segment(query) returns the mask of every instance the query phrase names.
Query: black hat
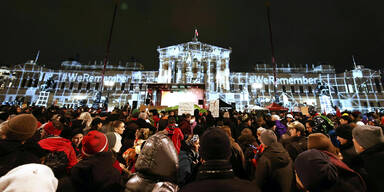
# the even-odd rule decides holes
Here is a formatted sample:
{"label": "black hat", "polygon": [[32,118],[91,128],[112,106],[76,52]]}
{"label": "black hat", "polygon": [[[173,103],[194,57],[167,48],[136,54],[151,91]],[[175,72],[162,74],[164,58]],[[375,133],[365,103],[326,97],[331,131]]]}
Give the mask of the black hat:
{"label": "black hat", "polygon": [[335,133],[336,131],[336,136],[338,136],[347,140],[352,141],[352,130],[353,128],[351,126],[347,125],[343,125],[341,126],[336,128]]}
{"label": "black hat", "polygon": [[200,141],[200,154],[204,160],[218,160],[229,159],[229,158],[231,154],[231,146],[229,138],[226,133],[222,130],[218,128],[211,128],[213,129],[208,129],[203,135]]}

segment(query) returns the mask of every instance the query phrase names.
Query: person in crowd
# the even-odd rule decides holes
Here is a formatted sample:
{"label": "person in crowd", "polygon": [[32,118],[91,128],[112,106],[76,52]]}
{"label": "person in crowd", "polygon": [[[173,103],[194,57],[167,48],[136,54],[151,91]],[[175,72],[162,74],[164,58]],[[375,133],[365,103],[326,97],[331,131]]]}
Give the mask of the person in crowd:
{"label": "person in crowd", "polygon": [[244,154],[245,162],[244,169],[249,180],[252,180],[254,176],[254,173],[256,165],[256,161],[255,156],[257,159],[257,154],[260,146],[258,144],[256,139],[253,135],[251,130],[247,128],[246,128],[242,130],[241,134],[238,139],[239,144]]}
{"label": "person in crowd", "polygon": [[38,143],[42,149],[44,149],[50,152],[58,152],[62,151],[63,152],[67,155],[68,161],[67,169],[69,170],[71,168],[78,162],[75,151],[70,140],[64,136],[62,135],[67,135],[68,132],[71,133],[70,128],[65,126],[64,125],[62,120],[65,119],[58,115],[54,115],[49,123],[43,125],[44,139],[40,140]]}
{"label": "person in crowd", "polygon": [[90,132],[92,130],[96,130],[100,131],[102,129],[103,125],[103,121],[99,118],[96,118],[92,120]]}
{"label": "person in crowd", "polygon": [[307,137],[311,134],[313,133],[313,127],[315,127],[315,122],[314,124],[313,120],[308,120],[306,121],[305,122],[305,136]]}
{"label": "person in crowd", "polygon": [[136,173],[129,179],[125,185],[124,192],[150,192],[154,191],[171,192],[175,192],[178,190],[178,186],[176,185],[177,179],[178,162],[178,158],[176,150],[173,145],[172,141],[165,135],[161,131],[148,138],[143,147],[135,165]]}
{"label": "person in crowd", "polygon": [[230,159],[231,164],[234,171],[235,176],[236,176],[241,179],[248,179],[248,176],[245,171],[245,159],[244,154],[241,148],[237,142],[233,139],[231,135],[231,131],[229,127],[227,126],[222,126],[218,128],[222,128],[229,138],[231,145],[231,149],[232,153]]}
{"label": "person in crowd", "polygon": [[185,137],[187,137],[192,134],[191,123],[190,125],[191,116],[190,114],[186,114],[184,119],[181,120],[179,124],[179,127]]}
{"label": "person in crowd", "polygon": [[238,138],[240,135],[242,130],[246,128],[253,130],[252,129],[252,121],[248,114],[244,114],[246,115],[243,115],[241,119],[241,123],[238,128],[238,129],[235,130],[235,135],[233,135],[234,138]]}
{"label": "person in crowd", "polygon": [[308,136],[308,140],[307,147],[309,149],[317,149],[322,151],[326,151],[335,155],[339,157],[340,160],[341,158],[339,152],[335,146],[332,143],[329,137],[325,135],[322,133],[313,133]]}
{"label": "person in crowd", "polygon": [[325,191],[330,192],[361,192],[366,191],[366,186],[364,181],[359,174],[350,168],[340,160],[333,154],[326,151],[322,151],[315,149],[311,149],[298,155],[296,159],[294,164],[296,172],[296,180],[302,191],[317,191],[321,192]]}
{"label": "person in crowd", "polygon": [[288,128],[288,132],[290,136],[289,138],[283,141],[283,144],[285,148],[288,152],[292,160],[294,161],[299,154],[307,150],[307,140],[305,136],[305,128],[303,124],[297,121],[294,121],[289,124]]}
{"label": "person in crowd", "polygon": [[198,166],[200,166],[200,161],[199,150],[200,146],[199,137],[198,135],[189,135],[187,139],[186,140],[182,142],[181,149],[179,155],[179,159],[178,180],[178,184],[180,187],[194,180],[195,180],[197,172]]}
{"label": "person in crowd", "polygon": [[271,119],[274,123],[274,125],[272,129],[276,132],[276,136],[279,138],[284,134],[287,132],[287,127],[283,124],[280,122],[280,117],[277,115],[272,115],[272,118]]}
{"label": "person in crowd", "polygon": [[149,128],[152,134],[153,133],[154,133],[158,130],[155,127],[146,121],[148,118],[148,114],[144,112],[141,112],[138,117],[137,121],[135,122],[138,124],[139,128]]}
{"label": "person in crowd", "polygon": [[352,139],[352,132],[353,128],[349,125],[347,124],[345,124],[340,126],[335,129],[336,133],[337,139],[340,143],[339,150],[340,148],[340,154],[341,152],[343,162],[350,166],[352,161],[357,155],[357,154],[354,147]]}
{"label": "person in crowd", "polygon": [[21,165],[31,163],[40,163],[40,156],[32,152],[34,147],[38,148],[40,147],[36,144],[25,145],[26,141],[34,135],[37,129],[37,122],[36,118],[32,115],[28,114],[21,114],[9,120],[4,122],[0,125],[3,139],[0,139],[0,177],[4,175],[9,171],[14,168]]}
{"label": "person in crowd", "polygon": [[261,156],[257,161],[257,165],[254,178],[252,182],[253,184],[261,189],[261,191],[276,191],[274,192],[283,191],[287,192],[291,191],[293,184],[292,186],[293,177],[292,162],[288,153],[281,144],[277,141],[277,137],[272,130],[265,130],[260,134],[261,144],[266,148]]}
{"label": "person in crowd", "polygon": [[125,123],[119,120],[115,120],[117,121],[113,121],[111,125],[112,130],[106,134],[107,136],[107,137],[111,143],[108,144],[110,144],[114,143],[113,145],[109,145],[110,149],[115,153],[119,153],[122,146],[122,136],[120,136],[124,133],[125,127]]}
{"label": "person in crowd", "polygon": [[126,163],[126,166],[131,173],[134,173],[135,171],[135,165],[138,155],[140,155],[142,146],[144,142],[148,139],[150,132],[151,131],[147,128],[141,128],[136,131],[136,132],[134,144],[133,148],[130,148],[125,151],[122,155]]}
{"label": "person in crowd", "polygon": [[351,123],[352,121],[351,117],[347,114],[345,115],[343,114],[340,118],[339,122],[341,126],[342,125],[346,125]]}
{"label": "person in crowd", "polygon": [[181,130],[176,126],[176,122],[175,118],[171,117],[169,117],[168,120],[168,125],[165,130],[166,134],[172,141],[174,145],[177,152],[177,154],[179,154],[181,145],[181,141],[184,140],[184,136]]}
{"label": "person in crowd", "polygon": [[0,191],[7,192],[38,192],[42,191],[47,192],[56,192],[58,185],[58,179],[54,175],[51,169],[45,165],[30,163],[31,164],[26,164],[18,166],[11,170],[6,174],[2,177],[0,177]]}
{"label": "person in crowd", "polygon": [[253,135],[252,131],[250,129],[246,128],[241,131],[241,135],[237,138],[238,143],[240,146],[243,152],[245,152],[249,147],[249,145],[252,145],[256,147],[258,146],[258,144],[256,139]]}
{"label": "person in crowd", "polygon": [[235,128],[235,123],[231,117],[229,112],[227,111],[226,110],[223,114],[223,124],[229,126],[231,129],[231,133],[235,138],[236,136],[235,130],[236,126]]}
{"label": "person in crowd", "polygon": [[81,155],[81,150],[82,144],[81,144],[83,137],[84,136],[82,131],[79,129],[76,129],[72,130],[72,135],[71,139],[72,143],[72,147],[73,147],[76,153],[76,157],[77,156]]}
{"label": "person in crowd", "polygon": [[161,117],[158,124],[158,131],[161,131],[165,129],[168,124],[168,112],[166,112],[162,111],[161,113]]}
{"label": "person in crowd", "polygon": [[232,167],[229,161],[231,154],[231,144],[229,138],[226,133],[222,130],[217,128],[213,128],[207,130],[203,135],[200,142],[200,154],[203,160],[203,163],[199,169],[197,175],[196,181],[192,182],[181,188],[180,192],[198,191],[205,192],[217,191],[226,192],[230,192],[234,191],[241,192],[250,191],[255,192],[259,191],[257,187],[252,185],[249,181],[239,179],[234,175]]}
{"label": "person in crowd", "polygon": [[115,161],[112,152],[108,152],[108,144],[107,137],[102,133],[98,131],[93,130],[88,133],[82,140],[82,151],[83,159],[71,169],[71,180],[77,192],[78,191],[120,191],[122,187],[120,183],[120,174],[117,168],[114,167]]}
{"label": "person in crowd", "polygon": [[286,123],[285,124],[287,128],[289,125],[290,124],[294,121],[295,121],[295,120],[292,114],[287,114],[286,117]]}
{"label": "person in crowd", "polygon": [[383,131],[381,127],[366,125],[362,126],[358,126],[353,129],[352,133],[354,146],[357,153],[358,154],[354,163],[353,168],[359,172],[365,179],[369,191],[375,192],[384,191],[384,183],[382,177],[383,172],[384,174],[384,168],[383,164],[384,160],[384,140]]}

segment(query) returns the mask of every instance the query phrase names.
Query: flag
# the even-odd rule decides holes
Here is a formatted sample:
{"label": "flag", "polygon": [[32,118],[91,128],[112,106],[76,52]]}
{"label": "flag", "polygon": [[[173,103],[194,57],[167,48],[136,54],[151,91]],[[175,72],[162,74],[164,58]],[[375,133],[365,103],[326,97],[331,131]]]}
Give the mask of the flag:
{"label": "flag", "polygon": [[198,32],[196,28],[195,31],[195,36],[198,37]]}

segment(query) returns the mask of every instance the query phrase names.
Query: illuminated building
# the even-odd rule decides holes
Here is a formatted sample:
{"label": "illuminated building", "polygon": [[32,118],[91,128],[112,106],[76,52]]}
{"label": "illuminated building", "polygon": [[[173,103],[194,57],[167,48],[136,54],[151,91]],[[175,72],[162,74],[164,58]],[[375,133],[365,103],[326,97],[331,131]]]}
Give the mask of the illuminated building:
{"label": "illuminated building", "polygon": [[[122,106],[127,103],[138,106],[142,104],[151,103],[157,105],[177,105],[179,101],[190,100],[197,103],[200,99],[206,101],[220,99],[230,104],[234,104],[239,111],[257,105],[265,106],[271,103],[274,98],[273,83],[273,68],[267,64],[257,64],[252,72],[231,72],[229,67],[231,50],[199,42],[195,36],[194,41],[157,49],[160,63],[158,71],[145,71],[142,64],[132,62],[115,64],[108,64],[105,76],[104,88],[102,92],[102,100],[108,99],[109,106]],[[315,106],[323,111],[332,112],[332,106],[337,106],[342,110],[358,110],[364,112],[376,110],[384,106],[384,98],[383,81],[381,72],[358,66],[353,70],[338,74],[331,65],[307,65],[301,66],[279,65],[277,69],[277,91],[279,98],[283,105],[293,110],[306,104]],[[24,64],[15,66],[11,69],[0,68],[0,101],[7,102],[29,102],[41,105],[48,105],[52,103],[61,106],[73,107],[85,104],[91,106],[96,96],[101,90],[101,80],[102,62],[95,62],[84,65],[74,61],[66,61],[62,63],[60,70],[48,69],[31,61]]]}

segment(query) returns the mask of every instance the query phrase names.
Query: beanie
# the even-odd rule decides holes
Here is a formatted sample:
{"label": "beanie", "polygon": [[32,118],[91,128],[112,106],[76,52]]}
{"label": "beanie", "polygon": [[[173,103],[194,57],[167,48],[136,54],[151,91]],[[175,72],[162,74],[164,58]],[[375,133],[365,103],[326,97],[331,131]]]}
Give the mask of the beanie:
{"label": "beanie", "polygon": [[360,145],[364,148],[367,149],[375,145],[380,143],[384,143],[384,138],[383,133],[381,127],[375,126],[366,125],[362,126],[358,126],[353,129],[352,133],[353,137],[359,145]]}
{"label": "beanie", "polygon": [[37,121],[35,117],[33,115],[29,114],[22,114],[14,117],[7,122],[5,124],[2,128],[2,131],[5,135],[7,139],[23,141],[33,136],[35,133],[37,129]]}
{"label": "beanie", "polygon": [[337,155],[337,153],[336,149],[333,145],[330,139],[325,135],[321,133],[313,133],[315,134],[310,134],[308,137],[308,141],[307,145],[308,149],[315,149],[327,151],[336,155]]}
{"label": "beanie", "polygon": [[343,125],[341,126],[336,128],[335,133],[337,134],[335,135],[345,139],[349,141],[352,141],[352,130],[353,128],[351,126],[347,125]]}
{"label": "beanie", "polygon": [[88,156],[101,152],[104,152],[108,150],[108,140],[106,136],[102,133],[98,131],[94,130],[95,131],[91,131],[85,136],[84,137],[82,141],[82,151],[83,155]]}
{"label": "beanie", "polygon": [[272,130],[268,129],[262,132],[261,133],[260,137],[262,142],[263,143],[267,146],[271,146],[273,143],[277,142],[277,138],[275,134]]}
{"label": "beanie", "polygon": [[203,159],[206,160],[216,160],[229,159],[229,158],[231,154],[231,146],[229,138],[226,133],[222,130],[218,128],[211,128],[213,129],[208,129],[203,135],[200,141],[200,153]]}

